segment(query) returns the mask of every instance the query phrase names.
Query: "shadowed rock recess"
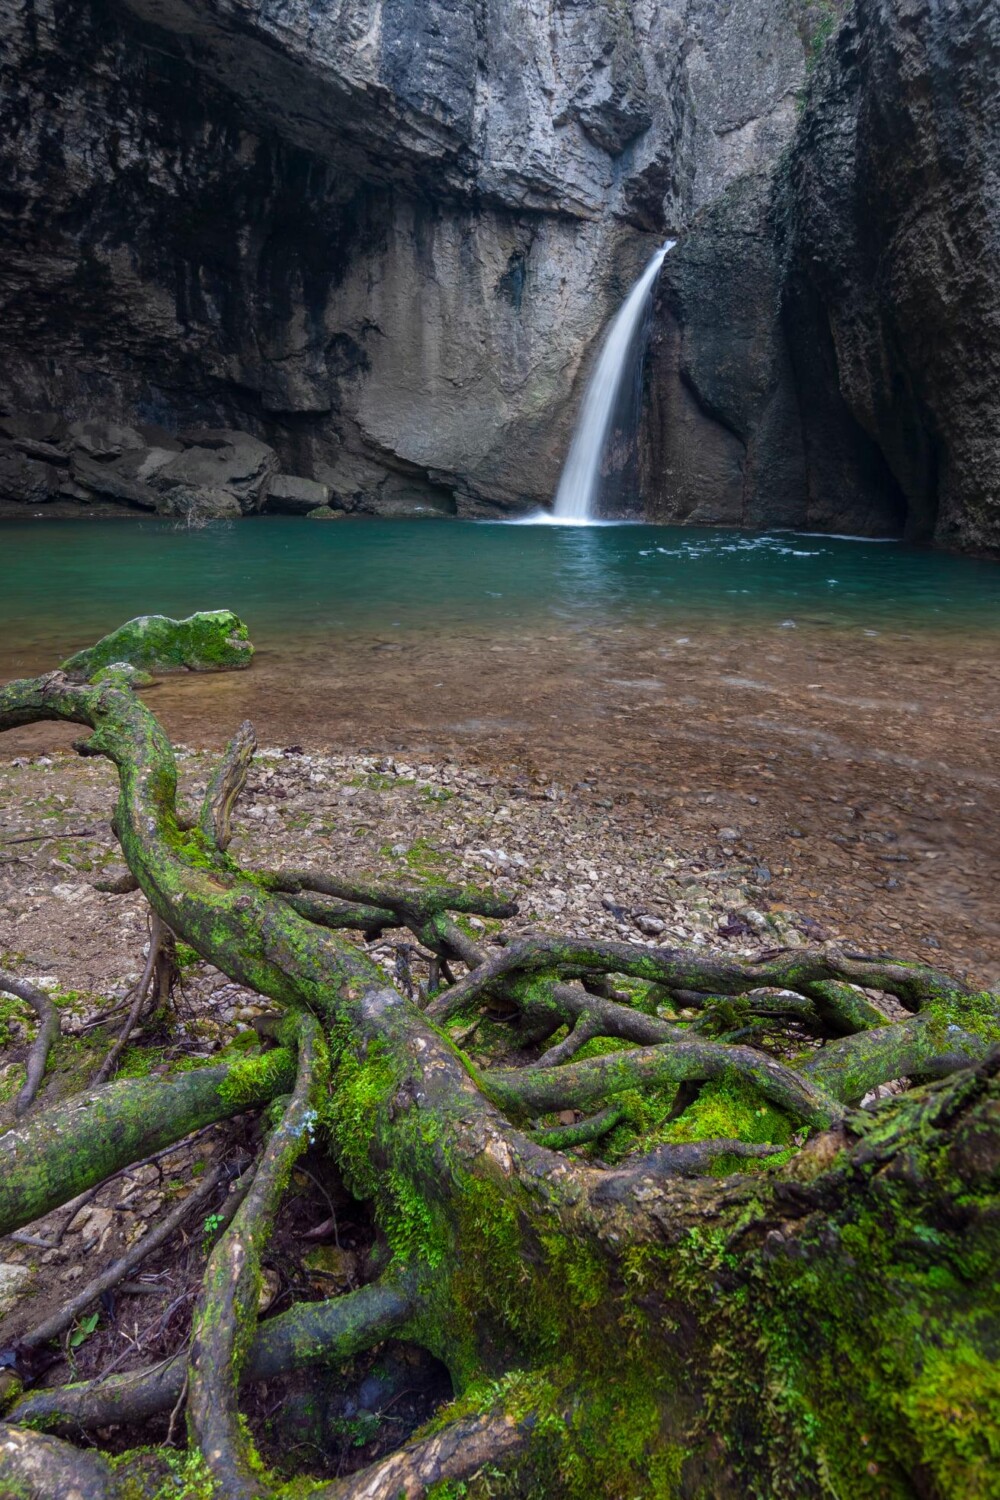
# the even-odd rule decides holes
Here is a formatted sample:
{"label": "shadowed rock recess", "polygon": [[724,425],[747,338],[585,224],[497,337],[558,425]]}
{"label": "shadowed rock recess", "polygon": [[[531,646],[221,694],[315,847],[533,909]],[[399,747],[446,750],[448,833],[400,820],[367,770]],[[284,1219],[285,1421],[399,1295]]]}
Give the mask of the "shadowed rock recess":
{"label": "shadowed rock recess", "polygon": [[858,0],[838,17],[832,5],[814,17],[808,88],[795,140],[774,168],[746,176],[705,209],[663,270],[651,353],[643,464],[647,510],[660,519],[775,524],[906,537],[956,548],[995,552],[1000,546],[1000,290],[1000,11],[988,0]]}
{"label": "shadowed rock recess", "polygon": [[268,509],[289,513],[500,514],[550,501],[601,330],[664,235],[681,236],[659,283],[641,426],[623,415],[609,452],[605,510],[650,517],[905,534],[968,548],[996,547],[997,315],[997,16],[984,0],[860,0],[843,14],[842,0],[421,0],[331,0],[330,4],[236,5],[227,0],[0,0],[1,98],[0,506],[85,504],[137,508],[192,522]]}

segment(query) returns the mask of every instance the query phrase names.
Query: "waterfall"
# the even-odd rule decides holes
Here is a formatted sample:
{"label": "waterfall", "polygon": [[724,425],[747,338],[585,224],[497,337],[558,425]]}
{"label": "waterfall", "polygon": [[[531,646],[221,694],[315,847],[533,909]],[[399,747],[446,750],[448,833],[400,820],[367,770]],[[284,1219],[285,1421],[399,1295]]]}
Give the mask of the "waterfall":
{"label": "waterfall", "polygon": [[676,241],[668,240],[653,256],[611,324],[587,387],[555,498],[552,518],[558,522],[584,524],[591,520],[606,446],[618,396],[642,350],[634,347],[648,310],[653,286],[665,257]]}

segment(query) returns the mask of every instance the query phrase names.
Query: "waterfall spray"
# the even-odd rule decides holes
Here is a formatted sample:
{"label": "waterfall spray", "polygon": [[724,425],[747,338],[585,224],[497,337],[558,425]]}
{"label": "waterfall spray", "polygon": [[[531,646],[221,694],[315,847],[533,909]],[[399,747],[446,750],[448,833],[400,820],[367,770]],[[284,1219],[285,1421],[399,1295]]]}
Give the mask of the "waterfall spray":
{"label": "waterfall spray", "polygon": [[672,249],[675,241],[667,241],[653,256],[611,324],[587,387],[555,498],[552,519],[565,523],[585,524],[592,520],[602,464],[617,400],[631,367],[630,354],[635,358],[640,352],[633,349],[637,333],[645,318],[654,284],[666,254]]}

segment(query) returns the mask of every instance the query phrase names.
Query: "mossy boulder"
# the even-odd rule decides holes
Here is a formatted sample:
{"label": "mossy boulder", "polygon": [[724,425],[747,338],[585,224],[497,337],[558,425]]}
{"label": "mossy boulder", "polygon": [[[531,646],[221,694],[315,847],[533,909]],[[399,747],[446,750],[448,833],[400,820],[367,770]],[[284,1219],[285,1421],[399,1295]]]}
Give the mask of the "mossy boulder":
{"label": "mossy boulder", "polygon": [[246,625],[230,610],[197,612],[181,621],[158,615],[141,616],[129,621],[91,647],[74,654],[62,663],[62,670],[91,677],[104,668],[123,662],[148,672],[237,670],[249,667],[254,652]]}
{"label": "mossy boulder", "polygon": [[130,662],[116,661],[90,674],[90,681],[96,685],[112,679],[123,680],[134,688],[149,686],[154,680],[151,674],[135,666]]}
{"label": "mossy boulder", "polygon": [[335,509],[328,505],[320,505],[306,512],[307,518],[317,520],[329,521],[343,519],[345,514],[343,511]]}

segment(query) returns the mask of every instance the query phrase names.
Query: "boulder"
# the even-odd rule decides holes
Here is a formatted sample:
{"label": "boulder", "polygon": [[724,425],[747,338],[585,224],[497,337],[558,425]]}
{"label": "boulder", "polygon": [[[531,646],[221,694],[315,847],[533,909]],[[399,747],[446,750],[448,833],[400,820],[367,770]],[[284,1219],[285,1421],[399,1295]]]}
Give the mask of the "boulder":
{"label": "boulder", "polygon": [[61,445],[67,434],[67,425],[66,420],[53,412],[12,414],[0,418],[0,434],[15,441],[23,440]]}
{"label": "boulder", "polygon": [[159,494],[157,498],[157,512],[161,515],[197,522],[211,520],[227,520],[240,519],[243,513],[239,500],[230,490],[209,486],[193,486],[177,485]]}
{"label": "boulder", "polygon": [[78,453],[74,453],[71,469],[72,479],[86,489],[108,499],[147,510],[157,510],[159,497],[149,486],[120,472],[115,465],[98,463]]}
{"label": "boulder", "polygon": [[306,512],[307,518],[318,520],[337,520],[345,518],[346,513],[340,510],[335,509],[327,505],[323,505]]}
{"label": "boulder", "polygon": [[191,445],[160,468],[155,476],[155,486],[162,491],[180,486],[188,489],[226,490],[235,497],[242,512],[253,512],[262,509],[270,482],[278,469],[278,458],[271,447],[248,434],[234,430],[199,429],[181,435]]}
{"label": "boulder", "polygon": [[95,459],[105,459],[117,457],[128,450],[145,448],[146,444],[141,434],[134,428],[113,422],[98,419],[73,422],[68,429],[68,437],[73,447]]}
{"label": "boulder", "polygon": [[178,447],[149,446],[144,448],[131,450],[113,463],[115,472],[123,477],[146,483],[167,464],[182,450]]}
{"label": "boulder", "polygon": [[57,492],[60,481],[60,475],[51,465],[26,456],[11,444],[0,447],[0,499],[28,504],[35,504],[51,500]]}
{"label": "boulder", "polygon": [[16,1306],[30,1285],[33,1274],[31,1267],[12,1262],[0,1262],[0,1317],[6,1316]]}
{"label": "boulder", "polygon": [[271,478],[268,488],[266,506],[267,511],[288,514],[308,514],[316,508],[328,507],[331,495],[331,486],[307,478],[280,473]]}
{"label": "boulder", "polygon": [[145,671],[160,673],[179,670],[212,671],[243,669],[250,666],[253,652],[246,625],[230,610],[198,612],[180,621],[160,615],[141,616],[127,622],[91,647],[75,654],[62,663],[62,670],[91,677],[103,668],[125,663]]}

